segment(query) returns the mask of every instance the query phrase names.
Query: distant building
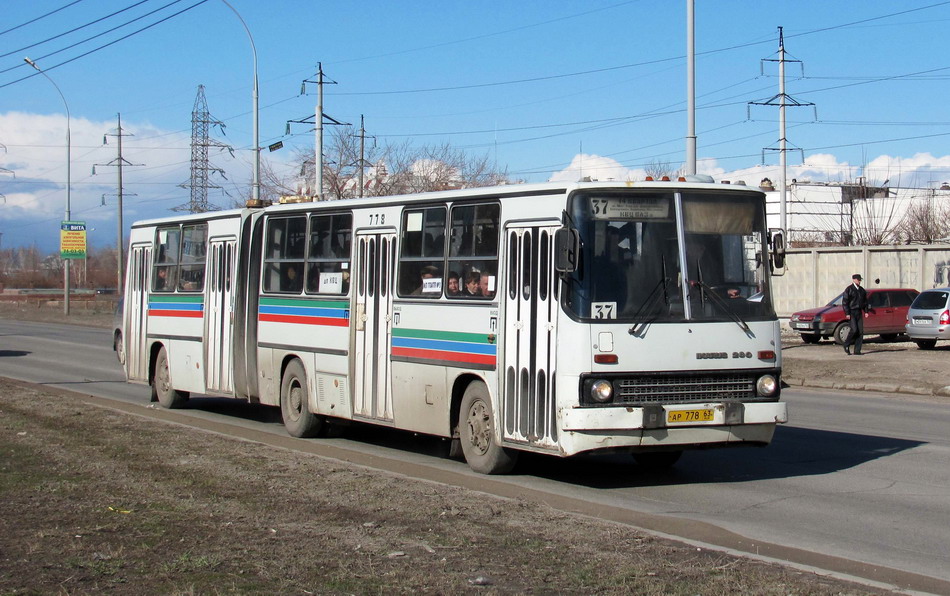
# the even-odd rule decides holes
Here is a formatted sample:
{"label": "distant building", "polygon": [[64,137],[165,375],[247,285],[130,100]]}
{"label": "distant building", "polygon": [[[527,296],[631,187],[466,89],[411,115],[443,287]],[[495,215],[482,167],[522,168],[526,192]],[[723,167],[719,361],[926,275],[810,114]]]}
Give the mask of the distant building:
{"label": "distant building", "polygon": [[[862,180],[856,183],[824,183],[793,180],[787,186],[786,214],[787,236],[791,246],[836,246],[898,244],[934,241],[925,237],[930,231],[922,231],[914,227],[913,218],[942,220],[934,223],[941,225],[946,219],[935,216],[950,213],[950,184],[944,182],[937,188],[902,188],[866,183]],[[780,209],[781,193],[767,177],[759,185],[767,196],[767,215],[770,228],[780,228]],[[937,233],[934,239],[949,235]]]}

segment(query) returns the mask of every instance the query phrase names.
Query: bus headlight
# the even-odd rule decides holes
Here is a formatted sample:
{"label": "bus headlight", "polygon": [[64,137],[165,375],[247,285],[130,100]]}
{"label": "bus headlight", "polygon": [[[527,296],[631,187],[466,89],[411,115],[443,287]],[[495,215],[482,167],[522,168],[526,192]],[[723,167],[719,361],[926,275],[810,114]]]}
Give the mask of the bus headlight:
{"label": "bus headlight", "polygon": [[592,400],[598,403],[605,403],[611,401],[613,394],[613,389],[611,383],[605,380],[596,380],[591,384],[590,393]]}
{"label": "bus headlight", "polygon": [[777,380],[774,376],[769,374],[770,375],[764,375],[757,380],[756,387],[757,394],[760,396],[769,397],[776,395],[779,386]]}

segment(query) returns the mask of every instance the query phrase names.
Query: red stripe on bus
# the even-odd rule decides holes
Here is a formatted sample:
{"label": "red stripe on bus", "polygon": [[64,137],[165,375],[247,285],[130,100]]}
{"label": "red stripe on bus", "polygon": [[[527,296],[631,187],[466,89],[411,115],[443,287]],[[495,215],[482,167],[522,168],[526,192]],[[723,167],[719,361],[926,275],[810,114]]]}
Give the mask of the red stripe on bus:
{"label": "red stripe on bus", "polygon": [[203,311],[191,311],[173,310],[151,309],[147,311],[149,316],[173,317],[186,318],[203,318]]}
{"label": "red stripe on bus", "polygon": [[491,365],[496,365],[496,355],[471,354],[411,348],[392,347],[392,356],[400,356],[454,362],[460,362]]}
{"label": "red stripe on bus", "polygon": [[289,315],[266,314],[262,313],[258,316],[260,321],[285,323],[315,325],[345,327],[349,325],[348,319],[342,318],[320,317]]}

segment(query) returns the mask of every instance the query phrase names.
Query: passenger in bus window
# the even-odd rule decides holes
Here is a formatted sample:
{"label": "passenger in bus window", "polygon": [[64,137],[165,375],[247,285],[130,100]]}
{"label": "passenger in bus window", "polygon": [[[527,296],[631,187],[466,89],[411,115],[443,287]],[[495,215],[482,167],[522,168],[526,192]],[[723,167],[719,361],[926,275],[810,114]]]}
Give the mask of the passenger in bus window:
{"label": "passenger in bus window", "polygon": [[[420,285],[416,290],[411,293],[414,295],[432,295],[433,292],[431,288],[434,287],[431,283],[427,283],[427,280],[436,279],[439,275],[439,271],[437,267],[429,265],[424,267],[423,268],[420,275]],[[441,292],[441,287],[438,291]]]}
{"label": "passenger in bus window", "polygon": [[164,290],[168,288],[167,275],[168,269],[165,267],[160,267],[156,272],[156,277],[154,285],[154,290]]}
{"label": "passenger in bus window", "polygon": [[282,289],[285,291],[296,292],[300,292],[302,285],[302,281],[298,271],[297,265],[292,264],[287,267],[286,275]]}
{"label": "passenger in bus window", "polygon": [[450,271],[448,277],[446,289],[446,294],[449,296],[458,296],[460,293],[460,289],[459,274],[453,271]]}
{"label": "passenger in bus window", "polygon": [[495,278],[487,272],[482,272],[479,281],[479,296],[491,298],[495,295]]}
{"label": "passenger in bus window", "polygon": [[471,270],[465,275],[464,290],[463,294],[466,296],[479,296],[481,295],[479,287],[480,277],[480,272],[476,270]]}

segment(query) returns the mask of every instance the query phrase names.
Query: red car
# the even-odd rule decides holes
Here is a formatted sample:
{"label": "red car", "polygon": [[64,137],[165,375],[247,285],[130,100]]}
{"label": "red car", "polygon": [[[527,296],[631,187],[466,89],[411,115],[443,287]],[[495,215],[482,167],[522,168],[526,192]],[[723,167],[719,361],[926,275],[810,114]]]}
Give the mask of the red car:
{"label": "red car", "polygon": [[[879,335],[886,340],[892,340],[905,331],[906,318],[908,309],[919,292],[913,289],[875,289],[867,289],[870,312],[864,323],[865,335]],[[843,345],[850,330],[848,320],[841,305],[843,292],[825,306],[797,312],[792,315],[789,322],[790,328],[800,333],[804,343],[817,343],[823,338],[833,337],[837,345]]]}

